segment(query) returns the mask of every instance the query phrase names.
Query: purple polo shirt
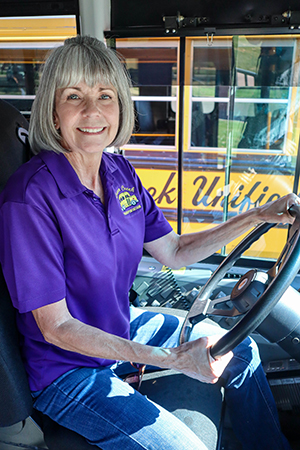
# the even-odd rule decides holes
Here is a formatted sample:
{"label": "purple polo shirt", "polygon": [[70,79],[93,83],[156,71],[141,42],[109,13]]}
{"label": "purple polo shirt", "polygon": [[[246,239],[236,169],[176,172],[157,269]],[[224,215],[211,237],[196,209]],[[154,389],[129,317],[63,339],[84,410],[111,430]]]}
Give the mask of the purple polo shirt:
{"label": "purple polo shirt", "polygon": [[106,200],[105,207],[95,194],[82,185],[77,175],[64,155],[51,152],[42,152],[25,164],[12,176],[0,197],[0,259],[13,304],[17,310],[17,320],[22,342],[22,351],[29,379],[30,386],[33,391],[42,389],[63,373],[78,366],[93,367],[110,364],[114,361],[93,358],[64,350],[46,342],[36,324],[31,311],[42,306],[56,302],[65,297],[72,316],[83,322],[124,338],[129,338],[129,309],[128,292],[133,283],[143,250],[143,243],[154,240],[170,232],[170,226],[148,192],[144,189],[132,166],[123,156],[104,153],[100,169]]}

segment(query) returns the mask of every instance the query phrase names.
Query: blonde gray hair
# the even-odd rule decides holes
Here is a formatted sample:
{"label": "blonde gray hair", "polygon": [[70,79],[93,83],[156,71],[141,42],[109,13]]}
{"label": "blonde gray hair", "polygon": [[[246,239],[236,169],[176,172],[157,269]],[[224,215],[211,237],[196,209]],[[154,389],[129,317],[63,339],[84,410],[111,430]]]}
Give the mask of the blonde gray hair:
{"label": "blonde gray hair", "polygon": [[95,38],[87,36],[76,36],[65,41],[63,45],[56,48],[52,51],[45,62],[35,100],[32,107],[29,130],[29,141],[33,153],[38,153],[42,150],[51,150],[59,153],[68,151],[60,144],[60,135],[54,124],[55,96],[57,89],[75,86],[84,81],[90,88],[99,83],[113,86],[116,90],[118,95],[120,115],[118,132],[110,146],[120,147],[127,143],[131,135],[134,123],[134,110],[131,98],[129,78],[124,67],[116,53],[108,48],[101,42]]}

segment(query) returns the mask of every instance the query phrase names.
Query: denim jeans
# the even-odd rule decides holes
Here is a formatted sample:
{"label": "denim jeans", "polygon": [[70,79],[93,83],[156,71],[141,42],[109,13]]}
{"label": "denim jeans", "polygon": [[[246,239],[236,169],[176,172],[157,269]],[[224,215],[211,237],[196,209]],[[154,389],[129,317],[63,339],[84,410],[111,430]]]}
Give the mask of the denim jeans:
{"label": "denim jeans", "polygon": [[[207,448],[194,433],[181,421],[122,381],[119,377],[133,371],[129,362],[118,362],[110,367],[86,368],[74,369],[63,375],[42,391],[33,393],[35,400],[34,406],[60,424],[85,436],[88,441],[104,450],[108,449],[137,450],[143,449],[152,450],[203,450]],[[232,424],[237,437],[242,442],[244,450],[290,450],[289,444],[281,433],[275,404],[261,365],[256,345],[252,339],[248,338],[235,349],[233,358],[223,373],[222,382],[225,388],[225,398],[230,411]],[[131,316],[131,339],[141,343],[156,346],[172,347],[177,345],[182,322],[181,318],[168,315],[158,314],[133,308]],[[217,327],[201,323],[193,328],[192,339],[221,332]]]}

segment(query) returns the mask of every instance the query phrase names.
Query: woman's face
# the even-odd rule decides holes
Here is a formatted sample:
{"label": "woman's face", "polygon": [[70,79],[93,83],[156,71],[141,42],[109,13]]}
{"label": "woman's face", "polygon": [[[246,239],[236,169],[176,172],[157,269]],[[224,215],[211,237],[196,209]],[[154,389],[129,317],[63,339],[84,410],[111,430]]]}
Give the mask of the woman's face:
{"label": "woman's face", "polygon": [[73,152],[86,153],[93,153],[102,152],[114,139],[117,133],[119,125],[119,107],[118,96],[115,88],[101,84],[97,84],[91,88],[84,82],[80,82],[78,85],[57,90],[55,100],[55,108],[54,117],[55,127],[60,130],[62,140],[61,143],[64,148]]}

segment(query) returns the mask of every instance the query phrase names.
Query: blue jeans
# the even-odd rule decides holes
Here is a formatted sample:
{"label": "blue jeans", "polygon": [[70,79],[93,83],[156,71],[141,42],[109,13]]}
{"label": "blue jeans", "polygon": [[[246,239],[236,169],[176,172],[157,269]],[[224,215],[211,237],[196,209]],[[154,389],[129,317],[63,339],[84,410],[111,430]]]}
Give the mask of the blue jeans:
{"label": "blue jeans", "polygon": [[[60,424],[85,436],[88,441],[104,450],[109,449],[136,450],[144,449],[151,450],[203,450],[207,448],[187,426],[174,416],[136,391],[119,377],[133,371],[128,362],[119,362],[109,367],[87,368],[77,368],[63,375],[42,391],[33,393],[35,400],[34,406]],[[223,373],[222,380],[225,390],[225,398],[230,410],[233,427],[238,439],[242,442],[244,450],[287,450],[291,448],[281,433],[275,404],[261,365],[256,344],[248,338],[235,349],[233,358]],[[156,346],[173,347],[177,345],[182,322],[181,318],[168,315],[159,314],[134,308],[132,312],[131,329],[131,339],[141,343]],[[193,329],[192,339],[220,332],[217,327],[201,323]]]}

